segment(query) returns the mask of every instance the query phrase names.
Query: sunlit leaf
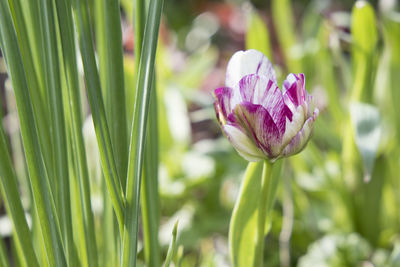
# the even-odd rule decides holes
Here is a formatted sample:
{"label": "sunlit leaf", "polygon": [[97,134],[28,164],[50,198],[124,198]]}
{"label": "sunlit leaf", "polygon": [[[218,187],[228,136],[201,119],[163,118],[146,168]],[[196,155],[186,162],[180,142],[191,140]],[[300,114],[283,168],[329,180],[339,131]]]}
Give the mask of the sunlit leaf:
{"label": "sunlit leaf", "polygon": [[355,4],[352,11],[351,31],[354,44],[356,48],[361,50],[365,53],[371,53],[375,47],[378,39],[377,30],[377,24],[373,8],[368,2],[363,0],[358,0]]}
{"label": "sunlit leaf", "polygon": [[245,38],[245,43],[246,49],[254,49],[258,50],[268,57],[271,61],[272,57],[268,30],[266,24],[257,12],[251,11],[249,15],[248,14],[247,30]]}
{"label": "sunlit leaf", "polygon": [[[249,163],[241,187],[233,212],[231,220],[229,236],[230,250],[233,266],[251,266],[254,262],[254,258],[256,246],[257,224],[257,220],[259,201],[261,190],[261,182],[263,166],[263,162],[258,162],[256,163]],[[278,161],[273,168],[272,178],[280,173],[282,161]],[[269,232],[271,222],[269,214],[267,214],[265,233]],[[278,183],[271,186],[276,188]],[[272,200],[273,196],[269,196],[269,200]],[[274,201],[267,201],[270,203]]]}
{"label": "sunlit leaf", "polygon": [[368,181],[372,172],[374,166],[376,155],[378,149],[381,136],[381,123],[380,114],[376,107],[372,106],[372,105],[360,103],[351,103],[350,109],[351,117],[354,129],[355,137],[355,141],[363,160],[364,165],[366,173],[366,180]]}

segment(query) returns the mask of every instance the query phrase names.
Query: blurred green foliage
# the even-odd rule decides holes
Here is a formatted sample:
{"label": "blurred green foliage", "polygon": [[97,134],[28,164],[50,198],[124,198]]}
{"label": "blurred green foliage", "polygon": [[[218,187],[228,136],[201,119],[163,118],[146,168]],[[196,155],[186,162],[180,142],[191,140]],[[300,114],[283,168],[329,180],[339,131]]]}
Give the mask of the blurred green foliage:
{"label": "blurred green foliage", "polygon": [[[279,82],[290,72],[305,72],[307,91],[312,94],[320,113],[315,126],[313,138],[303,152],[285,161],[282,168],[282,177],[278,189],[278,198],[271,215],[271,230],[265,240],[265,266],[362,266],[368,262],[376,266],[400,266],[400,182],[398,171],[400,164],[400,15],[395,7],[386,7],[375,1],[366,2],[340,1],[280,1],[200,1],[172,0],[165,3],[165,16],[156,58],[159,153],[159,174],[160,218],[159,237],[162,259],[166,258],[175,222],[180,220],[171,260],[177,266],[230,266],[228,235],[230,219],[247,164],[234,150],[222,134],[216,121],[212,103],[212,90],[223,85],[226,64],[230,56],[238,49],[255,48],[264,52],[276,65]],[[110,203],[101,201],[106,198],[93,127],[86,102],[82,101],[83,115],[86,121],[84,129],[96,233],[117,227]],[[27,182],[19,132],[12,122],[17,120],[15,103],[9,84],[4,94],[6,104],[4,121],[23,201],[29,203],[29,186]],[[135,59],[125,42],[124,69],[124,81],[128,121],[132,117],[136,80],[135,73]],[[107,255],[107,251],[118,250],[117,230],[97,237],[101,264],[111,267],[117,254]],[[121,1],[123,13],[127,15],[123,23],[130,24],[132,9],[130,1]],[[377,117],[371,117],[368,112],[358,110],[356,119],[351,113],[353,105],[369,106]],[[139,265],[145,261],[143,243],[139,243]],[[377,127],[381,134],[375,138],[362,138],[371,135]],[[372,124],[360,133],[361,123],[366,121]],[[35,66],[40,64],[40,57],[34,55]],[[18,253],[18,248],[13,248],[13,255]],[[80,190],[76,183],[71,189]],[[0,242],[0,254],[4,251]]]}

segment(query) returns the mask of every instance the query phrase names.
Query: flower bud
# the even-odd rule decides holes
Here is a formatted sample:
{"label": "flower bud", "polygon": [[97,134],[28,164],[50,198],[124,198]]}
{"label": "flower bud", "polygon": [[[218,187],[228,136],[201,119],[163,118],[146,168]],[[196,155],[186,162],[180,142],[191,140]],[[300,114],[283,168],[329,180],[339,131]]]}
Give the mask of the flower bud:
{"label": "flower bud", "polygon": [[223,131],[239,154],[249,161],[257,161],[267,159],[274,161],[281,157],[286,157],[300,152],[306,145],[310,137],[315,119],[318,115],[318,109],[313,107],[312,98],[306,91],[304,74],[289,74],[283,84],[283,92],[278,88],[275,72],[271,63],[262,53],[256,50],[238,51],[233,55],[228,64],[226,76],[225,87],[217,88],[214,92],[215,101],[214,105],[217,117]]}

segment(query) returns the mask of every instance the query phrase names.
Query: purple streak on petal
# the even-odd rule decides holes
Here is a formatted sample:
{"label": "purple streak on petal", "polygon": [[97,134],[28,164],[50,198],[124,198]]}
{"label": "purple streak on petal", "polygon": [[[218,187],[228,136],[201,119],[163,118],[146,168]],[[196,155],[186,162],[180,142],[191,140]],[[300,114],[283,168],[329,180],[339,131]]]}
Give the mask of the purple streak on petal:
{"label": "purple streak on petal", "polygon": [[302,104],[306,99],[307,93],[305,89],[305,79],[304,74],[301,73],[298,75],[292,73],[287,76],[287,78],[283,83],[283,89],[285,101],[286,101],[290,100],[294,105],[296,107]]}
{"label": "purple streak on petal", "polygon": [[214,108],[215,108],[218,120],[221,122],[222,118],[225,121],[227,117],[232,110],[231,109],[231,99],[233,94],[233,90],[231,88],[227,87],[221,87],[216,89],[215,88],[214,95],[215,100],[214,104]]}
{"label": "purple streak on petal", "polygon": [[251,74],[244,76],[239,82],[239,91],[241,96],[241,100],[249,102],[254,103],[254,95],[256,87],[257,86],[260,79],[258,75],[256,74]]}
{"label": "purple streak on petal", "polygon": [[262,64],[262,57],[260,61],[261,62],[259,62],[257,67],[256,74],[258,74]]}
{"label": "purple streak on petal", "polygon": [[264,96],[261,103],[267,110],[272,117],[279,130],[282,135],[285,131],[286,123],[286,118],[288,118],[291,122],[293,114],[287,106],[284,101],[283,96],[281,91],[276,84],[273,84]]}
{"label": "purple streak on petal", "polygon": [[252,136],[257,146],[263,150],[265,155],[270,158],[273,158],[277,156],[276,153],[280,151],[280,144],[282,136],[277,126],[268,112],[263,106],[255,104],[248,102],[243,102],[236,106],[234,114],[235,112],[237,123],[244,128],[247,133]]}
{"label": "purple streak on petal", "polygon": [[254,104],[261,105],[265,108],[272,117],[274,122],[278,128],[279,132],[283,134],[285,132],[286,120],[287,117],[291,122],[293,113],[286,105],[283,98],[281,90],[278,87],[276,83],[266,77],[255,74],[251,74],[244,77],[240,80],[239,85],[239,90],[243,101],[246,101]]}
{"label": "purple streak on petal", "polygon": [[313,130],[313,125],[317,117],[319,112],[318,109],[315,109],[312,116],[307,119],[302,128],[292,139],[289,143],[284,149],[282,153],[284,157],[296,154],[303,150],[307,143],[310,138],[312,130]]}

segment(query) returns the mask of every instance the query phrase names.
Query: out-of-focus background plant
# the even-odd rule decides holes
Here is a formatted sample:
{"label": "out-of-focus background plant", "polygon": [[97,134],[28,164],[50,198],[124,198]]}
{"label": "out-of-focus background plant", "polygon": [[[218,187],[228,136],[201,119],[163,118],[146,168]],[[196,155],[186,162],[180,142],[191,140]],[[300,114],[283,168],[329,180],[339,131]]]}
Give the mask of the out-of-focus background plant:
{"label": "out-of-focus background plant", "polygon": [[[148,126],[158,138],[158,184],[159,200],[154,209],[159,210],[151,219],[158,227],[159,252],[156,245],[157,265],[166,256],[175,223],[179,220],[175,252],[171,261],[176,266],[230,266],[228,243],[228,230],[230,218],[247,162],[240,157],[222,135],[215,118],[211,91],[224,84],[226,64],[232,54],[238,50],[254,48],[263,52],[275,65],[279,82],[283,81],[287,72],[305,73],[307,90],[311,93],[320,112],[311,141],[302,153],[284,161],[277,200],[272,213],[272,225],[265,244],[265,266],[400,266],[400,182],[398,170],[400,165],[400,17],[398,1],[331,1],[327,0],[295,1],[284,0],[248,1],[169,0],[165,2],[158,41],[153,87],[158,93],[149,106],[152,119],[151,105],[157,105],[157,125]],[[90,235],[83,241],[78,235],[84,232],[77,222],[90,213],[82,208],[91,209],[93,215],[96,255],[100,266],[117,266],[121,250],[117,216],[113,216],[113,204],[107,192],[100,154],[92,119],[93,109],[86,100],[86,90],[77,91],[80,96],[83,122],[82,126],[90,187],[78,184],[80,180],[70,179],[71,194],[78,195],[79,190],[90,189],[90,205],[80,205],[81,199],[71,198],[74,248],[86,248]],[[125,113],[112,104],[112,88],[102,92],[112,139],[121,131],[115,118],[128,121],[122,131],[126,131],[126,145],[117,148],[116,162],[126,162],[116,166],[124,178],[127,171],[129,136],[134,109],[138,62],[134,25],[134,1],[121,0],[121,14],[123,57],[123,75],[113,78],[125,88]],[[46,263],[36,214],[32,209],[32,191],[29,183],[14,92],[7,74],[5,60],[0,60],[2,120],[21,199],[34,242],[38,244],[36,254],[39,264]],[[114,18],[104,17],[104,8],[95,0],[88,7],[90,21],[95,46],[101,85],[106,89],[113,55],[107,55],[110,38],[116,38],[107,23],[116,23]],[[3,265],[26,266],[24,254],[2,201],[0,253]],[[142,219],[139,228],[138,263],[152,266],[146,247],[150,224]],[[40,87],[47,83],[45,71],[49,69],[40,54],[32,54],[34,65],[23,66],[30,71],[36,70],[43,80],[27,81]],[[37,22],[31,5],[14,6],[10,13],[17,22],[23,16],[31,22]],[[48,113],[46,105],[33,107],[43,118],[37,128],[48,128],[54,114]],[[90,82],[84,80],[83,68],[79,54],[78,60],[79,80],[75,81],[81,87],[90,86]],[[39,33],[24,30],[26,25],[16,24],[17,32],[35,40]],[[74,136],[79,130],[67,134],[68,150],[74,149]],[[154,157],[144,161],[144,176],[155,169],[145,163],[157,162]],[[70,157],[69,174],[74,176],[77,160]],[[41,42],[25,43],[19,39],[21,51],[29,46],[37,46]],[[77,249],[77,260],[92,257]],[[46,162],[53,155],[50,148],[43,153]],[[65,89],[71,80],[57,81]],[[51,142],[43,133],[41,142]],[[7,191],[2,189],[1,196],[3,200]],[[25,2],[9,0],[10,4]],[[142,186],[143,202],[146,195]],[[62,36],[57,28],[55,35]]]}

